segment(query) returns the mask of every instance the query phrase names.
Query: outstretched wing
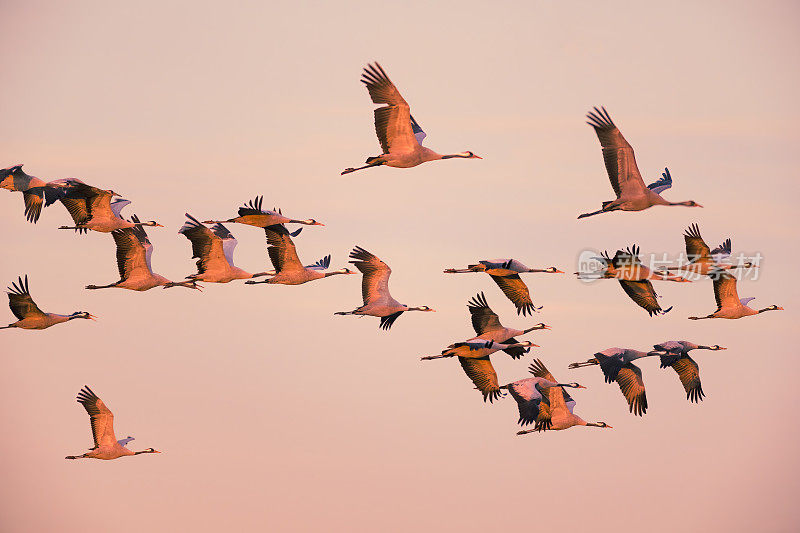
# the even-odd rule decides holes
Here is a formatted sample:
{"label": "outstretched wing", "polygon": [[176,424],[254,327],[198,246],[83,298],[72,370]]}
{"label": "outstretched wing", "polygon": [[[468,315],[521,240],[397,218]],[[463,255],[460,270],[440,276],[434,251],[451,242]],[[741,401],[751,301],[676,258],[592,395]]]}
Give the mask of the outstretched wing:
{"label": "outstretched wing", "polygon": [[233,258],[234,251],[238,243],[238,242],[233,235],[225,226],[220,223],[215,223],[210,229],[216,236],[222,240],[223,253],[228,263],[232,266],[234,265]]}
{"label": "outstretched wing", "polygon": [[114,417],[112,412],[107,408],[103,402],[87,385],[79,393],[76,400],[82,404],[90,417],[90,421],[94,442],[94,449],[101,447],[112,447],[118,442],[114,434],[113,421]]}
{"label": "outstretched wing", "polygon": [[44,187],[33,187],[23,192],[23,196],[25,207],[25,214],[26,220],[33,223],[37,222],[40,216],[44,200]]}
{"label": "outstretched wing", "polygon": [[410,116],[411,123],[413,132],[418,143],[421,145],[423,141],[427,135],[422,129],[416,121],[413,116]]}
{"label": "outstretched wing", "polygon": [[497,375],[488,356],[478,358],[472,358],[458,357],[460,363],[464,371],[475,385],[477,389],[481,391],[484,401],[488,400],[493,403],[493,400],[500,397],[500,390]]}
{"label": "outstretched wing", "polygon": [[683,355],[669,365],[678,375],[687,395],[687,399],[693,402],[698,402],[703,400],[704,396],[699,375],[699,366],[689,355]]}
{"label": "outstretched wing", "polygon": [[[125,228],[112,231],[112,236],[116,245],[116,255],[118,268],[121,280],[125,280],[131,277],[135,277],[136,272],[143,269],[152,274],[150,269],[147,245],[150,245],[145,233],[144,242],[139,235],[144,232],[139,228]],[[151,244],[149,249],[153,250]]]}
{"label": "outstretched wing", "polygon": [[731,240],[732,239],[728,238],[724,241],[717,247],[711,251],[711,255],[716,262],[720,262],[730,257],[732,250],[732,245]]}
{"label": "outstretched wing", "polygon": [[721,269],[716,269],[708,273],[713,280],[713,287],[718,310],[720,310],[724,307],[729,307],[734,308],[741,305],[738,295],[737,288],[737,279],[731,273]]}
{"label": "outstretched wing", "polygon": [[630,412],[638,416],[645,414],[648,406],[646,396],[641,370],[636,366],[631,363],[625,363],[619,371],[616,377],[616,380],[629,405]]}
{"label": "outstretched wing", "polygon": [[29,292],[28,278],[26,274],[24,281],[22,277],[18,277],[18,282],[12,282],[12,286],[8,288],[9,307],[17,319],[21,320],[27,317],[40,316],[44,316],[45,313],[40,310],[33,300]]}
{"label": "outstretched wing", "polygon": [[286,270],[302,270],[303,266],[300,261],[294,244],[287,229],[281,224],[268,226],[264,228],[268,245],[268,254],[277,273]]}
{"label": "outstretched wing", "polygon": [[374,104],[389,104],[374,110],[375,130],[384,153],[395,152],[407,152],[412,151],[419,146],[412,125],[409,106],[378,63],[374,63],[367,66],[363,71],[361,81],[366,87]]}
{"label": "outstretched wing", "polygon": [[192,245],[193,257],[198,259],[197,263],[198,273],[201,274],[209,270],[227,270],[228,262],[224,252],[222,239],[213,231],[188,213],[184,213],[187,219],[183,226],[180,228],[179,232],[188,238]]}
{"label": "outstretched wing", "polygon": [[600,109],[595,107],[594,111],[590,111],[587,115],[589,125],[593,127],[601,144],[604,161],[612,187],[617,197],[626,196],[637,196],[642,194],[646,188],[636,163],[633,149],[615,125],[604,107]]}
{"label": "outstretched wing", "polygon": [[671,175],[667,167],[662,174],[662,178],[648,185],[647,188],[658,194],[672,187],[672,180]]}
{"label": "outstretched wing", "polygon": [[310,265],[305,266],[306,269],[313,270],[325,270],[329,268],[331,259],[331,255],[327,255],[314,263]]}
{"label": "outstretched wing", "polygon": [[518,424],[524,426],[530,424],[535,424],[539,422],[540,414],[544,414],[540,408],[545,398],[536,388],[533,380],[521,380],[508,385],[508,391],[517,403],[519,414]]}
{"label": "outstretched wing", "polygon": [[500,288],[506,296],[517,307],[517,313],[526,316],[538,310],[534,305],[530,296],[529,290],[518,274],[512,274],[514,275],[502,276],[489,275]]}
{"label": "outstretched wing", "polygon": [[397,319],[405,312],[403,311],[398,311],[398,312],[382,317],[381,316],[379,327],[384,330],[388,331],[392,326]]}
{"label": "outstretched wing", "polygon": [[[365,305],[384,299],[391,298],[388,286],[388,281],[392,271],[388,265],[373,254],[358,246],[356,246],[350,253],[351,262],[363,274],[362,283],[362,298]],[[390,322],[389,324],[386,329],[391,326]]]}
{"label": "outstretched wing", "polygon": [[117,217],[121,218],[121,210],[132,202],[129,200],[119,198],[110,202],[110,208],[113,214]]}
{"label": "outstretched wing", "polygon": [[262,209],[263,199],[263,194],[262,196],[258,196],[251,200],[246,204],[238,209],[238,216],[259,215],[265,213]]}
{"label": "outstretched wing", "polygon": [[489,306],[482,291],[468,302],[468,309],[471,315],[471,319],[473,327],[477,335],[483,335],[485,332],[503,328],[498,316]]}
{"label": "outstretched wing", "polygon": [[685,231],[684,235],[687,257],[691,261],[696,262],[702,260],[710,260],[710,250],[700,234],[698,225],[694,223]]}
{"label": "outstretched wing", "polygon": [[666,308],[666,310],[662,309],[657,300],[657,295],[650,281],[645,279],[636,281],[626,280],[618,280],[625,293],[639,306],[646,310],[650,316],[668,313],[673,307]]}

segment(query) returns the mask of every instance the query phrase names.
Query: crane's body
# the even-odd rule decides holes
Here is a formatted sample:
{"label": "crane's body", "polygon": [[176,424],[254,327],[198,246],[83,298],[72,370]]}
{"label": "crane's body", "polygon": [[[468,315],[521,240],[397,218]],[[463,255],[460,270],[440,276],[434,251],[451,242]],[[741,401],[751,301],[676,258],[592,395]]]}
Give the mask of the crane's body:
{"label": "crane's body", "polygon": [[246,284],[274,284],[297,285],[339,274],[355,274],[346,268],[330,272],[322,272],[330,266],[330,254],[311,266],[303,266],[299,259],[294,242],[285,226],[280,224],[266,227],[264,229],[268,245],[268,254],[273,265],[274,273],[269,279],[262,281],[247,280]]}
{"label": "crane's body", "polygon": [[12,282],[12,286],[8,287],[9,308],[18,320],[0,329],[8,329],[15,328],[31,330],[40,330],[75,319],[93,319],[97,318],[87,312],[80,311],[67,315],[43,312],[32,299],[29,289],[27,274],[24,279],[20,276],[17,282]]}
{"label": "crane's body", "polygon": [[[140,224],[135,226],[113,231],[112,233],[116,246],[117,264],[120,276],[119,281],[106,285],[86,285],[87,289],[119,288],[137,291],[145,291],[160,286],[167,288],[180,286],[195,289],[200,289],[195,280],[176,282],[171,281],[163,276],[152,271],[151,262],[153,247],[144,229]],[[134,223],[139,223],[138,218],[134,215],[132,219]]]}
{"label": "crane's body", "polygon": [[593,127],[602,147],[603,156],[608,176],[616,196],[615,200],[603,202],[600,210],[579,215],[578,219],[613,211],[639,211],[655,206],[678,206],[703,207],[694,201],[670,202],[661,197],[660,193],[672,187],[672,179],[668,169],[662,174],[662,179],[646,186],[637,166],[632,146],[625,139],[604,108],[596,108],[587,114],[589,125]]}
{"label": "crane's body", "polygon": [[374,104],[388,104],[374,110],[375,130],[382,148],[383,153],[377,156],[367,158],[364,166],[356,168],[351,167],[342,171],[342,175],[371,167],[384,166],[399,168],[411,168],[430,161],[455,158],[481,158],[470,151],[443,155],[421,145],[426,134],[410,114],[410,107],[378,63],[365,67],[361,79],[366,87]]}
{"label": "crane's body", "polygon": [[434,312],[429,306],[410,307],[399,302],[391,296],[388,286],[388,281],[392,271],[388,265],[373,254],[356,245],[350,254],[351,261],[362,274],[362,295],[363,305],[352,311],[335,313],[335,315],[350,315],[373,316],[381,318],[380,328],[386,330],[390,329],[397,318],[407,311],[413,311]]}
{"label": "crane's body", "polygon": [[527,389],[527,394],[516,394],[509,388],[518,405],[520,416],[519,424],[523,426],[530,423],[536,423],[533,429],[520,431],[516,434],[521,435],[533,432],[551,430],[564,430],[576,426],[589,426],[607,428],[613,427],[603,422],[588,422],[573,413],[576,403],[564,388],[586,388],[576,383],[558,384],[555,378],[547,369],[541,360],[535,359],[528,370],[536,377],[521,381],[527,381],[533,379],[542,380],[534,383],[550,385],[543,388],[539,384],[534,391]]}
{"label": "crane's body", "polygon": [[717,310],[709,315],[701,317],[689,317],[690,320],[695,320],[716,318],[729,319],[737,319],[749,316],[757,315],[764,312],[778,310],[783,310],[783,308],[776,305],[771,306],[758,310],[749,307],[748,303],[754,299],[753,297],[741,299],[738,297],[737,286],[737,279],[729,270],[719,269],[714,269],[709,272],[709,276],[713,278],[713,287],[717,306]]}
{"label": "crane's body", "polygon": [[82,404],[90,418],[90,422],[94,443],[94,447],[84,454],[76,456],[66,456],[66,459],[77,459],[88,458],[104,460],[112,460],[122,457],[150,453],[162,453],[151,448],[135,452],[128,449],[125,444],[135,439],[131,437],[118,441],[115,436],[113,427],[114,415],[89,387],[85,386],[78,394],[77,401]]}
{"label": "crane's body", "polygon": [[[224,221],[216,220],[207,220],[202,222],[206,224],[238,223],[261,228],[278,225],[292,223],[307,225],[325,225],[312,219],[299,220],[284,216],[279,208],[274,210],[263,209],[263,196],[258,196],[238,209],[238,216]],[[291,236],[296,236],[301,231],[297,230]]]}

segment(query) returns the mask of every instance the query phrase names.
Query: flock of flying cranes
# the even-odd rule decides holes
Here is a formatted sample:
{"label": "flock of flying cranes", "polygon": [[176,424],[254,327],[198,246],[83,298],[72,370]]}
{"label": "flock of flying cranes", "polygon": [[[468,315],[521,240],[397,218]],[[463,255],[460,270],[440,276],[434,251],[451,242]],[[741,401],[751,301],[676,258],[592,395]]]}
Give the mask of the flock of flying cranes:
{"label": "flock of flying cranes", "polygon": [[[283,215],[281,209],[263,209],[263,197],[258,197],[239,208],[237,218],[200,221],[188,213],[179,232],[190,241],[198,272],[175,282],[153,272],[151,262],[153,248],[144,227],[163,227],[155,221],[142,222],[135,214],[125,220],[120,212],[129,202],[113,191],[94,187],[74,178],[45,181],[25,173],[20,164],[0,171],[0,188],[23,193],[26,220],[37,223],[43,208],[58,202],[66,208],[75,225],[59,227],[82,233],[94,231],[113,235],[120,280],[106,285],[87,285],[86,289],[120,288],[144,292],[155,287],[202,289],[198,283],[226,283],[244,278],[246,284],[276,284],[297,285],[339,274],[356,274],[348,268],[330,271],[330,254],[307,266],[300,261],[294,241],[304,226],[324,226],[314,219],[295,219]],[[580,383],[559,383],[541,360],[535,359],[528,369],[533,376],[501,386],[489,356],[501,350],[516,360],[538,345],[515,338],[548,327],[544,322],[522,330],[504,327],[481,291],[467,303],[476,337],[450,345],[439,354],[421,357],[425,360],[457,357],[463,369],[485,400],[492,402],[508,392],[517,402],[520,426],[534,425],[517,433],[567,429],[577,425],[610,428],[605,422],[587,422],[574,413],[575,402],[565,389],[585,388]],[[591,272],[575,272],[580,279],[616,279],[629,297],[652,317],[672,310],[660,308],[651,280],[686,282],[691,281],[668,271],[692,272],[712,279],[718,309],[709,315],[690,319],[724,318],[735,319],[783,308],[774,305],[757,311],[747,305],[752,298],[738,299],[734,270],[753,266],[749,263],[732,264],[730,238],[712,251],[702,238],[695,223],[684,233],[688,264],[661,270],[648,268],[640,261],[638,246],[594,257],[601,267]],[[454,158],[481,159],[471,151],[444,155],[422,146],[426,134],[410,113],[410,107],[378,63],[366,66],[361,78],[374,104],[386,104],[374,110],[375,130],[382,149],[381,155],[367,158],[365,166],[344,169],[342,175],[376,166],[410,168],[429,161]],[[569,369],[599,365],[607,383],[617,382],[633,414],[642,416],[648,408],[641,370],[632,362],[643,357],[660,356],[661,368],[671,367],[678,375],[689,401],[698,402],[704,398],[697,364],[688,353],[694,349],[725,350],[718,345],[706,346],[684,341],[665,341],[647,352],[617,347],[598,352],[588,361],[569,364]],[[603,202],[600,210],[579,215],[579,219],[617,210],[640,211],[656,205],[702,207],[694,201],[668,202],[660,194],[672,186],[672,178],[667,168],[658,181],[646,186],[636,165],[634,153],[605,109],[594,108],[586,117],[600,140],[605,166],[617,199]],[[387,331],[404,312],[434,312],[429,306],[408,307],[390,296],[388,281],[392,271],[384,261],[358,245],[350,253],[351,264],[362,274],[362,305],[351,311],[339,311],[335,315],[378,316],[380,328]],[[527,316],[538,311],[520,273],[564,273],[555,267],[531,268],[514,259],[481,260],[463,269],[447,268],[444,273],[487,273],[517,309],[517,315]],[[159,452],[152,448],[134,452],[125,447],[133,438],[115,439],[112,413],[87,385],[76,397],[90,416],[94,445],[89,452],[66,459],[90,458],[105,459]],[[74,319],[96,319],[84,310],[67,315],[43,312],[32,299],[26,274],[8,288],[9,306],[18,320],[2,328],[41,330]],[[237,241],[225,225],[233,222],[264,229],[273,270],[252,274],[234,265],[233,256]],[[299,224],[302,228],[289,232],[287,224]]]}

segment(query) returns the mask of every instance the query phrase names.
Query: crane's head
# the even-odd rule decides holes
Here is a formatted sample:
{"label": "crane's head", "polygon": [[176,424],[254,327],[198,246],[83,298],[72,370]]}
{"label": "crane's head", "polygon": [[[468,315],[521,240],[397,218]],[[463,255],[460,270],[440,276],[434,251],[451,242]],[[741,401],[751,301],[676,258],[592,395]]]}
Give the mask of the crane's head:
{"label": "crane's head", "polygon": [[596,422],[594,423],[588,423],[587,425],[604,428],[614,428],[604,422]]}
{"label": "crane's head", "polygon": [[96,320],[97,317],[87,312],[81,311],[74,313],[70,315],[70,319],[89,319]]}
{"label": "crane's head", "polygon": [[555,267],[550,267],[546,269],[545,268],[545,272],[550,273],[563,273],[565,272],[561,271]]}
{"label": "crane's head", "polygon": [[476,155],[472,152],[470,150],[458,155],[461,155],[461,157],[468,158],[473,158],[482,159],[482,157]]}
{"label": "crane's head", "polygon": [[586,387],[579,384],[580,383],[575,382],[571,382],[563,385],[565,387],[580,389],[586,389]]}
{"label": "crane's head", "polygon": [[422,306],[421,306],[409,309],[410,310],[420,311],[427,312],[434,312],[436,311],[428,306],[424,305]]}
{"label": "crane's head", "polygon": [[319,222],[312,218],[313,219],[310,219],[302,221],[303,224],[310,225],[315,225],[324,226],[324,224]]}
{"label": "crane's head", "polygon": [[134,455],[149,453],[160,453],[162,452],[158,451],[151,447],[152,448],[150,448],[140,451],[135,452]]}

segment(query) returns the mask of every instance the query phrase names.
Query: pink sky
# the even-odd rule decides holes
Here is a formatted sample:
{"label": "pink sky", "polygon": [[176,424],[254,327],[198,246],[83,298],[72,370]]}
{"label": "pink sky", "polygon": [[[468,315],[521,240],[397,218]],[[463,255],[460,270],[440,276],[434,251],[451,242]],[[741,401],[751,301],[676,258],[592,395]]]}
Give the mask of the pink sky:
{"label": "pink sky", "polygon": [[[377,329],[377,319],[331,316],[360,304],[360,277],[343,275],[297,287],[208,284],[206,290],[86,291],[84,285],[117,281],[113,240],[97,232],[84,237],[55,229],[71,220],[60,205],[47,209],[36,226],[24,221],[21,194],[0,191],[4,252],[0,267],[3,287],[27,272],[36,303],[49,312],[91,311],[100,321],[77,321],[41,332],[0,331],[0,472],[0,529],[6,532],[153,531],[484,531],[546,526],[601,531],[630,526],[651,531],[794,531],[800,518],[796,502],[800,483],[796,291],[798,167],[798,8],[790,2],[651,5],[611,2],[492,4],[469,1],[434,5],[425,2],[243,5],[144,2],[47,5],[6,1],[0,34],[4,64],[0,168],[23,162],[28,172],[45,179],[72,177],[119,192],[134,203],[124,211],[167,226],[150,229],[154,270],[175,280],[195,271],[188,240],[177,234],[186,210],[201,219],[232,216],[240,203],[260,194],[292,216],[317,218],[327,226],[306,228],[296,242],[306,263],[331,252],[333,269],[345,266],[349,250],[358,243],[391,265],[391,293],[405,304],[431,306],[439,312],[403,315],[388,334]],[[579,251],[587,247],[612,250],[638,242],[643,252],[683,251],[682,231],[694,221],[713,245],[730,236],[735,250],[764,255],[761,279],[739,283],[740,296],[757,296],[753,306],[783,305],[785,311],[734,321],[688,321],[715,310],[710,281],[657,286],[671,314],[651,320],[611,282],[583,285],[570,276],[530,275],[526,278],[541,315],[524,320],[487,276],[444,276],[442,269],[490,257],[514,257],[529,265],[573,271]],[[615,426],[516,437],[516,407],[510,398],[484,405],[455,360],[420,362],[419,357],[472,335],[465,302],[482,289],[505,325],[522,328],[543,320],[554,328],[525,337],[542,346],[521,361],[494,357],[501,384],[523,378],[532,356],[540,357],[559,380],[581,382],[576,414]],[[379,168],[341,177],[338,172],[380,152],[372,127],[372,104],[358,79],[361,67],[380,60],[428,134],[425,145],[444,153],[472,150],[485,160],[432,162],[410,170]],[[645,418],[632,417],[616,385],[605,385],[598,369],[567,370],[567,366],[611,345],[643,349],[670,338],[726,346],[728,351],[697,354],[706,400],[690,405],[673,371],[659,370],[656,358],[641,362],[650,408]],[[646,182],[668,165],[675,182],[666,199],[699,201],[705,209],[663,208],[575,220],[612,197],[596,137],[583,118],[592,105],[604,105],[633,147]],[[117,436],[134,435],[131,449],[154,447],[164,453],[114,461],[64,461],[91,445],[87,416],[74,397],[86,383],[114,410]],[[267,262],[263,231],[233,224],[239,267],[261,271]]]}

